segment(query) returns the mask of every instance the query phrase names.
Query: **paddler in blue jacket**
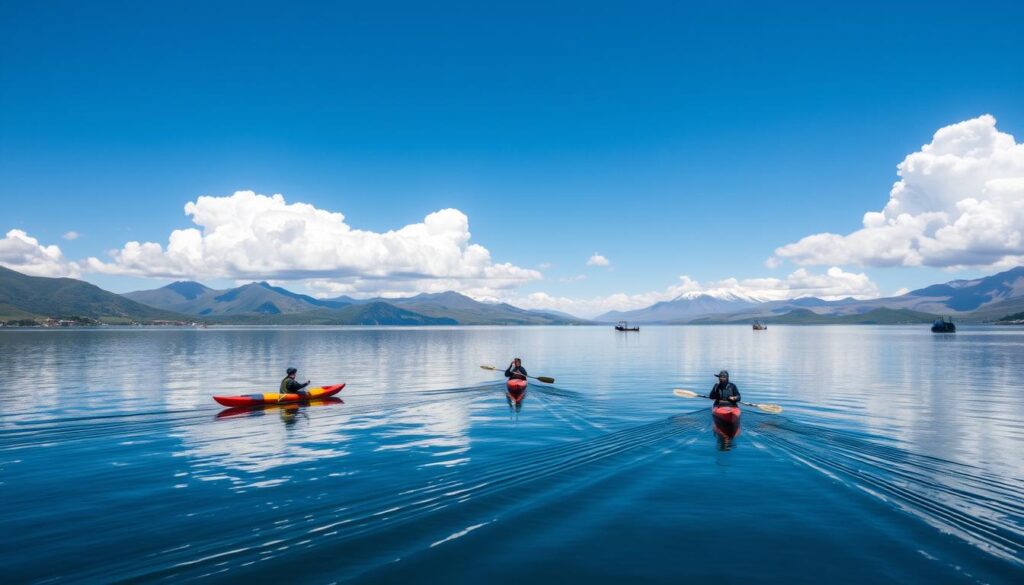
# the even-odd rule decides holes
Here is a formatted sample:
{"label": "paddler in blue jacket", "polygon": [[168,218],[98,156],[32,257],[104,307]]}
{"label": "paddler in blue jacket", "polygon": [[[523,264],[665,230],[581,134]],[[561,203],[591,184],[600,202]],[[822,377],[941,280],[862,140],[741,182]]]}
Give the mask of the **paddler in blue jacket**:
{"label": "paddler in blue jacket", "polygon": [[303,390],[305,388],[311,383],[308,379],[305,383],[298,383],[296,379],[297,369],[293,367],[289,367],[286,371],[286,377],[281,382],[279,392],[282,395],[291,393],[294,394],[298,394],[302,397],[307,397],[309,393]]}
{"label": "paddler in blue jacket", "polygon": [[723,405],[734,406],[741,400],[741,396],[735,384],[729,382],[729,373],[725,370],[721,370],[716,376],[719,381],[714,386],[707,397],[713,400],[716,406]]}
{"label": "paddler in blue jacket", "polygon": [[505,372],[506,378],[525,380],[527,379],[527,371],[522,366],[520,358],[514,358],[513,360]]}

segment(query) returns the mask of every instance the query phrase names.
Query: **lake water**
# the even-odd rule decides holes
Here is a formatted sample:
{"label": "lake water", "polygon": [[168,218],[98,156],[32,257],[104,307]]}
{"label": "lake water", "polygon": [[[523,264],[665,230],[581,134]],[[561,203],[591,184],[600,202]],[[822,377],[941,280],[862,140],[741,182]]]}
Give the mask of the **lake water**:
{"label": "lake water", "polygon": [[[682,582],[914,582],[1017,583],[1024,581],[1024,328],[965,328],[953,335],[934,335],[925,327],[773,327],[761,333],[740,326],[650,327],[628,335],[603,327],[503,328],[122,329],[0,331],[0,375],[5,381],[0,419],[0,574],[5,582],[169,580],[408,583]],[[225,413],[210,395],[275,391],[286,367],[293,365],[316,385],[347,382],[339,403]],[[729,369],[745,400],[780,404],[786,412],[771,416],[746,407],[738,436],[713,426],[706,400],[675,397],[673,387],[708,392],[720,367]],[[507,399],[499,374],[479,369],[480,364],[504,365],[519,355],[531,374],[557,377],[555,386],[532,383],[519,407]]]}

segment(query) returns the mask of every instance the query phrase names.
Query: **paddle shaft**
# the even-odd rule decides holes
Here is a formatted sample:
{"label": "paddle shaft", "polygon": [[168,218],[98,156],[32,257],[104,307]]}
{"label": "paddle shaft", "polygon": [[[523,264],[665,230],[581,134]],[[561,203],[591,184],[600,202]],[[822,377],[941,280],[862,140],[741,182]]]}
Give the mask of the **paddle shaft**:
{"label": "paddle shaft", "polygon": [[[782,409],[776,405],[770,404],[764,404],[752,403],[741,401],[736,402],[740,404],[753,407],[763,411],[775,414],[781,413]],[[712,400],[709,396],[695,393],[695,392],[677,389],[676,396],[682,397],[693,398],[697,397]]]}
{"label": "paddle shaft", "polygon": [[[538,377],[527,375],[525,377],[537,380],[541,382],[552,384],[555,382],[554,378],[542,376]],[[493,371],[503,371],[498,368],[494,366],[482,365],[480,368]]]}

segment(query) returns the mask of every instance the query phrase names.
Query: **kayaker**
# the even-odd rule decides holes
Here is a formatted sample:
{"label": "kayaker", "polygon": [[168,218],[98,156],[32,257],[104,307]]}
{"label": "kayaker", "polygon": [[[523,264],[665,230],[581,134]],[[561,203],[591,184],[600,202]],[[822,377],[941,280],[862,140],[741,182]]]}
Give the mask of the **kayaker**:
{"label": "kayaker", "polygon": [[735,405],[741,400],[741,396],[735,384],[729,382],[729,373],[725,370],[721,370],[716,376],[719,381],[715,384],[708,397],[714,400],[716,406],[721,405]]}
{"label": "kayaker", "polygon": [[506,378],[525,380],[527,379],[527,371],[522,366],[520,358],[514,358],[505,373]]}
{"label": "kayaker", "polygon": [[297,369],[293,367],[289,367],[286,371],[286,376],[281,382],[279,392],[281,395],[291,393],[298,394],[301,396],[308,396],[307,392],[303,390],[306,387],[311,383],[308,379],[305,383],[298,383],[296,379]]}

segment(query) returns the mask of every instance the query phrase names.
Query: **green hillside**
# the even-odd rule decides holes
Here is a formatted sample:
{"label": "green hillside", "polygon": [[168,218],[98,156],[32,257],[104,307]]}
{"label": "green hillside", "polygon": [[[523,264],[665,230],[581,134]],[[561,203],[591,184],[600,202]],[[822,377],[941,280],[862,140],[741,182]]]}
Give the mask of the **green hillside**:
{"label": "green hillside", "polygon": [[407,298],[358,300],[346,297],[319,299],[272,286],[265,282],[253,283],[227,290],[213,290],[198,283],[185,281],[173,283],[158,289],[125,293],[126,297],[156,308],[191,315],[219,323],[252,324],[314,324],[335,325],[358,324],[429,325],[457,324],[466,325],[532,325],[577,324],[587,322],[568,315],[559,315],[541,311],[529,311],[506,304],[483,303],[456,292],[426,293]]}
{"label": "green hillside", "polygon": [[257,325],[400,325],[411,326],[434,325],[456,325],[456,320],[449,318],[436,318],[409,311],[381,302],[375,302],[366,304],[354,305],[340,309],[320,309],[299,313],[267,314],[249,314],[213,317],[209,319],[210,323]]}
{"label": "green hillside", "polygon": [[179,321],[189,321],[189,317],[147,306],[102,289],[86,282],[69,278],[50,278],[29,276],[0,266],[0,319],[87,317],[108,323],[149,322],[158,320]]}

